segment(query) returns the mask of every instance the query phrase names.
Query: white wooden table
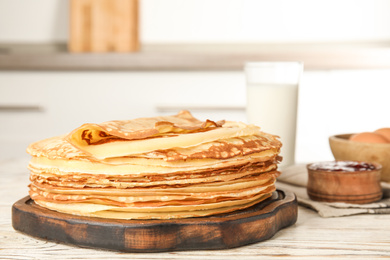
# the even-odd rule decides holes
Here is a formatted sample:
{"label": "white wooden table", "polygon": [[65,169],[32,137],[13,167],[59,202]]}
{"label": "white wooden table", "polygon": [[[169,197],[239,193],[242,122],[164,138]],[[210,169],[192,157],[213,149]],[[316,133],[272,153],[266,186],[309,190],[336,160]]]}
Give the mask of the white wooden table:
{"label": "white wooden table", "polygon": [[36,239],[15,231],[12,227],[11,216],[11,205],[28,194],[29,173],[26,167],[29,159],[19,159],[17,160],[0,161],[0,259],[243,259],[241,260],[278,258],[285,259],[327,259],[331,258],[344,259],[348,258],[359,259],[390,258],[390,215],[362,215],[338,218],[321,218],[313,211],[299,206],[298,220],[296,224],[280,231],[270,240],[238,248],[226,250],[200,251],[190,251],[159,253],[125,253],[82,248]]}

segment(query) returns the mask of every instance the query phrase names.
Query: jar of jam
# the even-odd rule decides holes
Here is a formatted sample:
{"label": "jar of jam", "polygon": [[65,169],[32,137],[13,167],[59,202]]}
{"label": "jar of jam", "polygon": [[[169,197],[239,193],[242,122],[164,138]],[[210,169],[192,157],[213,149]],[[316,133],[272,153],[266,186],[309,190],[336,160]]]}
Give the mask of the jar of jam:
{"label": "jar of jam", "polygon": [[320,162],[309,164],[307,165],[308,175],[307,193],[312,200],[328,202],[342,202],[358,204],[362,204],[374,202],[380,200],[383,194],[380,184],[380,177],[381,165],[374,163],[355,161],[329,161],[327,162]]}

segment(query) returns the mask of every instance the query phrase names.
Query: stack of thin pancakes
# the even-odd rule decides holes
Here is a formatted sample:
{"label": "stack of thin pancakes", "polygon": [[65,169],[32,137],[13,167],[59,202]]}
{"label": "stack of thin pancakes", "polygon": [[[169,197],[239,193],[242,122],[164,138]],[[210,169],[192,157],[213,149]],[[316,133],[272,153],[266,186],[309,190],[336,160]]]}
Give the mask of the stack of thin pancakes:
{"label": "stack of thin pancakes", "polygon": [[277,136],[261,132],[259,127],[231,121],[201,121],[195,118],[187,111],[183,111],[176,115],[120,121],[111,121],[99,124],[85,124],[66,135],[50,138],[31,144],[26,151],[33,156],[28,166],[31,172],[30,197],[40,206],[57,211],[77,215],[121,219],[163,219],[197,217],[229,212],[249,207],[270,197],[275,188],[275,180],[278,175],[277,164],[281,159],[279,155],[281,144]]}

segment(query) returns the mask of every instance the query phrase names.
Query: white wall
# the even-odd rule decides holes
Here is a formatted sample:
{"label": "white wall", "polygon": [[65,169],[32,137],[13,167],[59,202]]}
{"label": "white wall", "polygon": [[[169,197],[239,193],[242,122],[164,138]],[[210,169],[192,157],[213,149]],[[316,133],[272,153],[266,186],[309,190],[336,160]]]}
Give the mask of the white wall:
{"label": "white wall", "polygon": [[[140,19],[141,39],[142,43],[180,42],[304,42],[331,41],[377,41],[390,40],[390,1],[384,0],[277,0],[270,1],[260,0],[141,0]],[[66,41],[68,36],[68,0],[0,0],[0,42],[37,42]]]}
{"label": "white wall", "polygon": [[147,42],[255,42],[296,42],[380,40],[390,40],[390,1],[382,0],[295,0],[193,0],[189,1],[175,0],[162,1],[156,0],[147,0],[143,2],[142,20],[143,40]]}

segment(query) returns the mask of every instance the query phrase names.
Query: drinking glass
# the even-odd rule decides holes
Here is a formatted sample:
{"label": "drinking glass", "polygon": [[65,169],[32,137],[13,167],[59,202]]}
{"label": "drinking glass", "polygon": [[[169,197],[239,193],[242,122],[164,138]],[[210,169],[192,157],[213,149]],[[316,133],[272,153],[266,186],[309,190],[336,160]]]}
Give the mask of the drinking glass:
{"label": "drinking glass", "polygon": [[281,154],[283,158],[280,168],[295,164],[295,152],[296,130],[298,95],[298,90],[303,69],[303,63],[299,62],[250,62],[245,64],[245,69],[247,92],[247,99],[246,112],[248,123],[254,124],[260,127],[262,131],[279,136],[282,143]]}

